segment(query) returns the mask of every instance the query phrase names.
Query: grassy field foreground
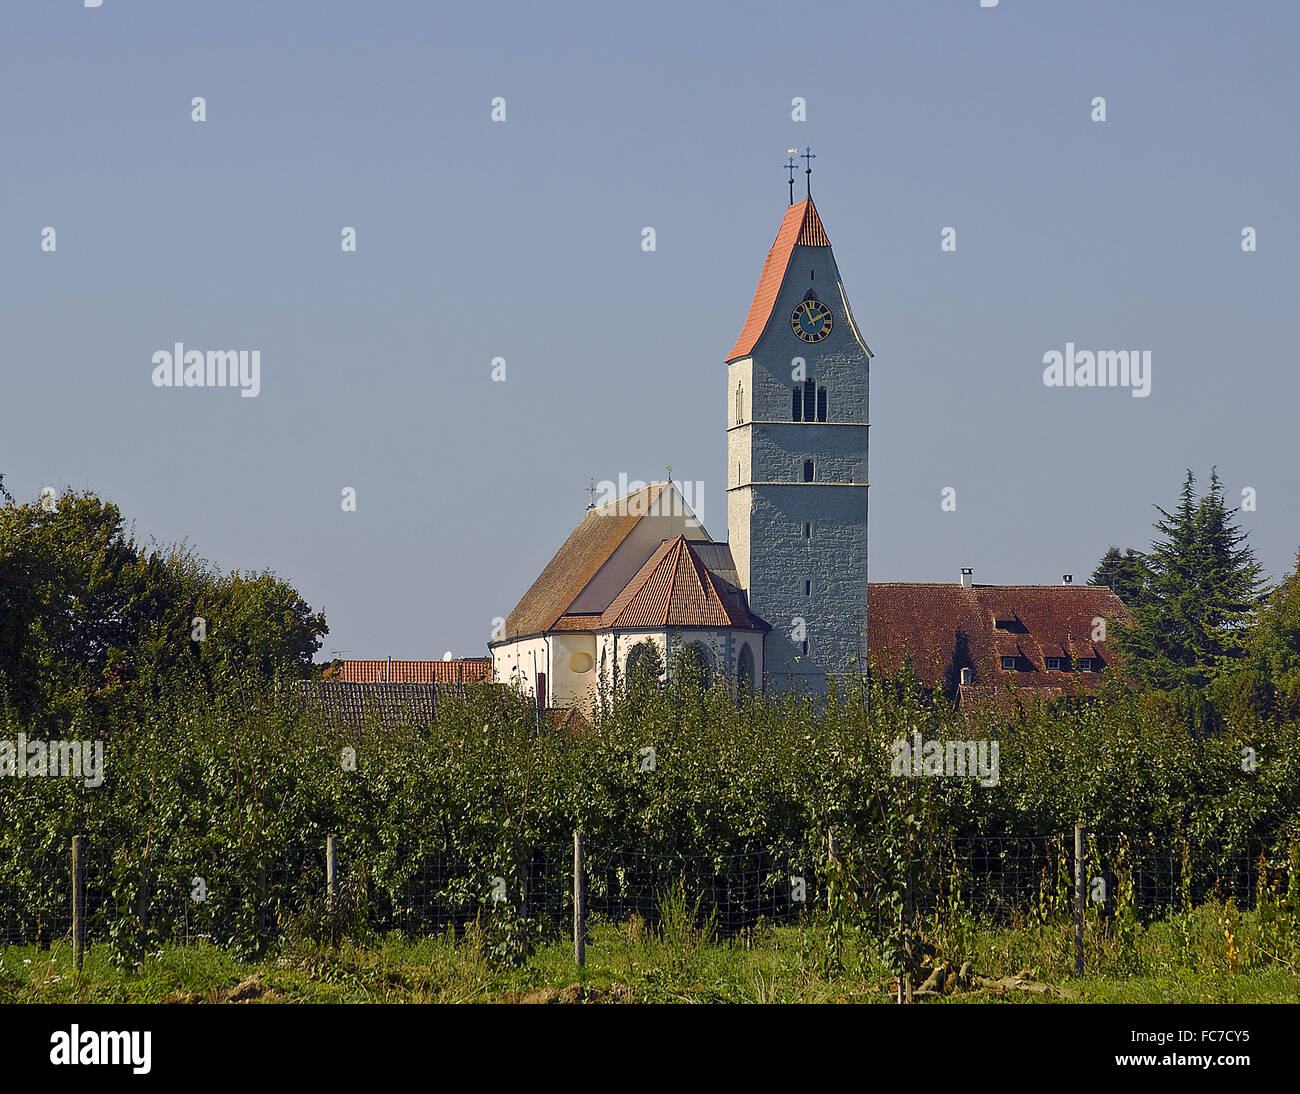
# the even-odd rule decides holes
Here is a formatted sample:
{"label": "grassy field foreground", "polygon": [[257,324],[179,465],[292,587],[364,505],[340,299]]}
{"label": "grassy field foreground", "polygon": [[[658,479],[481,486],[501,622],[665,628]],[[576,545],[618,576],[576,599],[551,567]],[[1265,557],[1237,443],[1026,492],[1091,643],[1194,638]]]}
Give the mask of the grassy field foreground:
{"label": "grassy field foreground", "polygon": [[[505,968],[491,958],[491,947],[473,928],[458,940],[449,935],[413,941],[392,937],[363,944],[345,941],[335,947],[303,939],[285,942],[278,953],[250,963],[208,942],[163,948],[129,971],[113,967],[106,946],[90,946],[82,973],[76,972],[68,944],[0,950],[0,1002],[279,1003],[678,1003],[892,1003],[892,977],[870,948],[851,938],[834,958],[830,935],[823,924],[758,928],[722,941],[690,926],[666,932],[635,921],[592,929],[585,970],[574,966],[571,942],[556,940],[540,944],[523,968]],[[968,955],[948,960],[950,994],[930,993],[918,1003],[1036,1002],[1211,1003],[1300,1002],[1300,973],[1264,945],[1249,918],[1221,905],[1208,905],[1122,938],[1089,928],[1087,975],[1073,977],[1072,932],[1069,923],[994,930],[967,924],[948,934],[931,967],[944,961],[943,951]]]}

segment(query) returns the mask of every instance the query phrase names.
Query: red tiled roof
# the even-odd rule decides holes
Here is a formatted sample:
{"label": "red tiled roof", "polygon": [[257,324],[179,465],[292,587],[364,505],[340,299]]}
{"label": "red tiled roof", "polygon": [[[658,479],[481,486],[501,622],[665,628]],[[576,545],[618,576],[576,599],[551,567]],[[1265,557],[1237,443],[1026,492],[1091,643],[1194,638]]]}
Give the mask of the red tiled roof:
{"label": "red tiled roof", "polygon": [[773,245],[769,251],[756,290],[747,319],[736,343],[726,358],[727,363],[750,354],[767,325],[786,273],[795,245],[826,247],[831,246],[811,198],[788,207]]}
{"label": "red tiled roof", "polygon": [[[885,673],[898,670],[907,651],[919,677],[928,686],[937,686],[956,677],[961,666],[974,669],[974,684],[1000,686],[1009,679],[1014,687],[1059,688],[1072,692],[1097,686],[1100,674],[1045,669],[1045,657],[1088,657],[1107,665],[1119,660],[1104,641],[1093,642],[1094,619],[1103,618],[1109,623],[1132,621],[1127,608],[1109,587],[1081,585],[1043,586],[975,586],[966,590],[956,583],[872,583],[868,590],[868,655],[873,666]],[[1004,672],[999,665],[1002,656],[1017,656],[1025,667]],[[1016,619],[1024,631],[999,631],[994,621]]]}
{"label": "red tiled roof", "polygon": [[601,618],[601,628],[732,627],[765,630],[770,628],[745,608],[738,595],[730,590],[710,572],[683,535],[663,542],[614,600]]}
{"label": "red tiled roof", "polygon": [[978,710],[991,711],[1002,717],[1011,717],[1032,707],[1035,703],[1062,698],[1067,694],[1065,688],[1051,685],[1038,687],[1022,686],[1009,689],[1003,687],[976,685],[960,685],[958,701],[960,708],[968,714]]}
{"label": "red tiled roof", "polygon": [[397,660],[341,660],[337,678],[341,683],[407,683],[458,684],[492,679],[492,660],[488,658],[464,658],[449,660],[427,661]]}

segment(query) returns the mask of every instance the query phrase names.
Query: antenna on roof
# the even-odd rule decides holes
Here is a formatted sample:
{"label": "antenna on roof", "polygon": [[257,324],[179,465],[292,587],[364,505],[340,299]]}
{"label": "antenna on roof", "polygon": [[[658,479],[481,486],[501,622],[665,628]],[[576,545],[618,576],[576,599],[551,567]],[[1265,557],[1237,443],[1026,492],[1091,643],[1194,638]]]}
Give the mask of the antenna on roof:
{"label": "antenna on roof", "polygon": [[805,173],[806,177],[807,195],[808,200],[811,200],[811,160],[816,158],[816,154],[812,153],[810,145],[806,145],[805,153],[800,154],[800,158],[805,159],[806,165]]}
{"label": "antenna on roof", "polygon": [[793,206],[793,197],[794,173],[797,167],[794,157],[797,150],[791,147],[788,151],[789,160],[785,166],[789,172],[789,204]]}

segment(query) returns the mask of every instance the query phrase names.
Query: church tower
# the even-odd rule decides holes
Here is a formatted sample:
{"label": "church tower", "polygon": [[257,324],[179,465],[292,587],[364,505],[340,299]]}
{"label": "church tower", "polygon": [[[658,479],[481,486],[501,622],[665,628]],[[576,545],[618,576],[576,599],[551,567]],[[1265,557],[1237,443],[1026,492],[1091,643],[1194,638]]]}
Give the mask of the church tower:
{"label": "church tower", "polygon": [[828,239],[809,191],[807,199],[790,205],[767,257],[744,328],[728,356],[728,532],[739,585],[747,592],[749,609],[771,626],[764,647],[764,690],[770,694],[790,688],[824,693],[827,676],[862,672],[866,663],[868,468],[868,388],[870,351],[855,324]]}

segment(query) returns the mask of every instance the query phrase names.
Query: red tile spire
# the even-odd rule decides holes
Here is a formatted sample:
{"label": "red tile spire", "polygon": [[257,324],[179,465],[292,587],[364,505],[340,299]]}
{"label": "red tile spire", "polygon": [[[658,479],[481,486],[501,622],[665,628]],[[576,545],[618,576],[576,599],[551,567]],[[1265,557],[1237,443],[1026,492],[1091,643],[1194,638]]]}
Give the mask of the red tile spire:
{"label": "red tile spire", "polygon": [[749,355],[766,327],[784,279],[795,246],[830,247],[829,241],[813,201],[809,199],[789,206],[772,247],[768,253],[746,322],[736,343],[726,358],[727,363]]}

